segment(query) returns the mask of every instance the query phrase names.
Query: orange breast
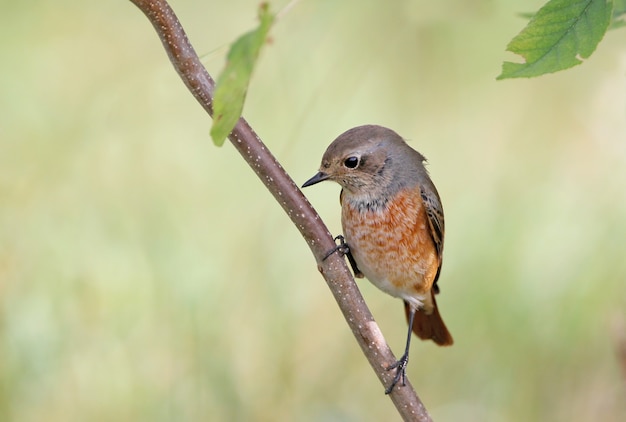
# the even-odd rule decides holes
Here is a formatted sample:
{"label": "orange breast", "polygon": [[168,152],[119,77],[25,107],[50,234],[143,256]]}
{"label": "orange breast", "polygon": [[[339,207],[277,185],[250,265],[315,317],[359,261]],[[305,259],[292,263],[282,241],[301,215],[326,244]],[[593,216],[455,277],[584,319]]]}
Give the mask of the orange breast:
{"label": "orange breast", "polygon": [[342,201],[342,223],[345,237],[359,268],[369,280],[382,290],[396,297],[403,297],[424,294],[430,290],[438,268],[439,260],[431,235],[426,213],[422,201],[419,187],[399,193],[383,207],[379,209],[368,209],[355,203],[345,191]]}

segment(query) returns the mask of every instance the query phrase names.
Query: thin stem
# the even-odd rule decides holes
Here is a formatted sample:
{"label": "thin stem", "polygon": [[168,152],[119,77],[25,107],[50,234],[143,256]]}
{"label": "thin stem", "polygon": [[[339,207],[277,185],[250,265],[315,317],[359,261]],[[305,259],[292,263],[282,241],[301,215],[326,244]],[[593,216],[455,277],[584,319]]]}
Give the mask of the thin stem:
{"label": "thin stem", "polygon": [[[319,269],[335,298],[360,347],[383,385],[388,385],[394,376],[385,369],[396,361],[379,328],[364,301],[344,260],[337,253],[322,261],[323,256],[335,246],[333,238],[319,216],[290,177],[244,119],[240,119],[228,138],[282,207],[300,232],[315,256]],[[172,9],[165,0],[131,0],[148,18],[156,30],[173,65],[186,86],[206,111],[212,116],[212,100],[215,83],[201,63]],[[396,389],[389,395],[403,419],[409,421],[431,421],[430,416],[408,381],[405,387]]]}

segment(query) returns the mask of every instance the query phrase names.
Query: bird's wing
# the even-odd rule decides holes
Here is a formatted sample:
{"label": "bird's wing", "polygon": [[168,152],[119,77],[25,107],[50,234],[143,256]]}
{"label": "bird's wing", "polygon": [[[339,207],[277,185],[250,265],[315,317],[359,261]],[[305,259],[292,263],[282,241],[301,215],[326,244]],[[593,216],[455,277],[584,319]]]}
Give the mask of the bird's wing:
{"label": "bird's wing", "polygon": [[[429,189],[422,187],[421,190],[421,195],[426,212],[432,239],[433,239],[439,260],[439,264],[436,276],[434,282],[436,283],[441,270],[443,251],[445,230],[445,226],[443,210],[440,199],[437,194]],[[435,293],[438,293],[438,288],[435,284]]]}

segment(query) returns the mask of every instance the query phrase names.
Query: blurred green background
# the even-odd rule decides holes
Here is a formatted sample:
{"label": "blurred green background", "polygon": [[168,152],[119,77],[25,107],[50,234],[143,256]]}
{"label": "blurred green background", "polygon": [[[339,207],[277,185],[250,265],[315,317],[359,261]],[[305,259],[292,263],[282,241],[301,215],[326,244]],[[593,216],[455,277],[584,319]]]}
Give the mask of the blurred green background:
{"label": "blurred green background", "polygon": [[[370,421],[398,419],[395,410],[361,353],[319,273],[311,253],[288,218],[230,145],[217,149],[209,139],[210,121],[174,72],[150,23],[131,2],[2,1],[0,10],[0,421]],[[626,385],[616,353],[626,309],[626,30],[610,31],[588,62],[569,71],[532,80],[495,81],[503,60],[516,59],[503,49],[526,22],[515,14],[535,11],[543,1],[301,1],[277,23],[254,76],[244,114],[299,185],[315,173],[327,144],[345,129],[368,122],[393,127],[427,157],[446,210],[447,237],[439,305],[456,343],[446,350],[415,340],[408,375],[436,421],[626,421]],[[257,0],[211,1],[172,0],[172,5],[212,75],[222,70],[227,44],[256,25]],[[399,355],[404,344],[405,322],[401,303],[361,280],[358,284],[394,351]],[[305,191],[334,234],[340,232],[338,186],[328,183]],[[275,11],[287,2],[271,2]]]}

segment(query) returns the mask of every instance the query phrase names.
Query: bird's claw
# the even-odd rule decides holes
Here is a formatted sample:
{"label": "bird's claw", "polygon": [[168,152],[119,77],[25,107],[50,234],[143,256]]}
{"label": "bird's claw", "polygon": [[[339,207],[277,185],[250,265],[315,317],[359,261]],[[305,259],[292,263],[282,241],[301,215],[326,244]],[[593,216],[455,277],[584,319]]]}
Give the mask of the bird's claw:
{"label": "bird's claw", "polygon": [[339,235],[334,238],[335,242],[339,241],[339,244],[338,244],[328,252],[326,254],[322,259],[323,262],[334,253],[339,252],[343,256],[347,256],[348,260],[356,278],[362,278],[364,277],[363,273],[359,269],[350,250],[348,243],[346,243],[343,235]]}
{"label": "bird's claw", "polygon": [[402,386],[406,386],[406,370],[408,363],[408,354],[404,354],[398,361],[388,367],[387,370],[391,370],[396,369],[396,373],[389,387],[385,390],[385,394],[390,394],[399,381],[402,380]]}
{"label": "bird's claw", "polygon": [[338,244],[328,252],[326,254],[323,258],[322,261],[324,261],[334,253],[339,251],[340,255],[344,256],[350,253],[350,250],[348,245],[345,241],[345,239],[343,235],[339,235],[334,238],[335,242],[339,241],[339,244]]}

